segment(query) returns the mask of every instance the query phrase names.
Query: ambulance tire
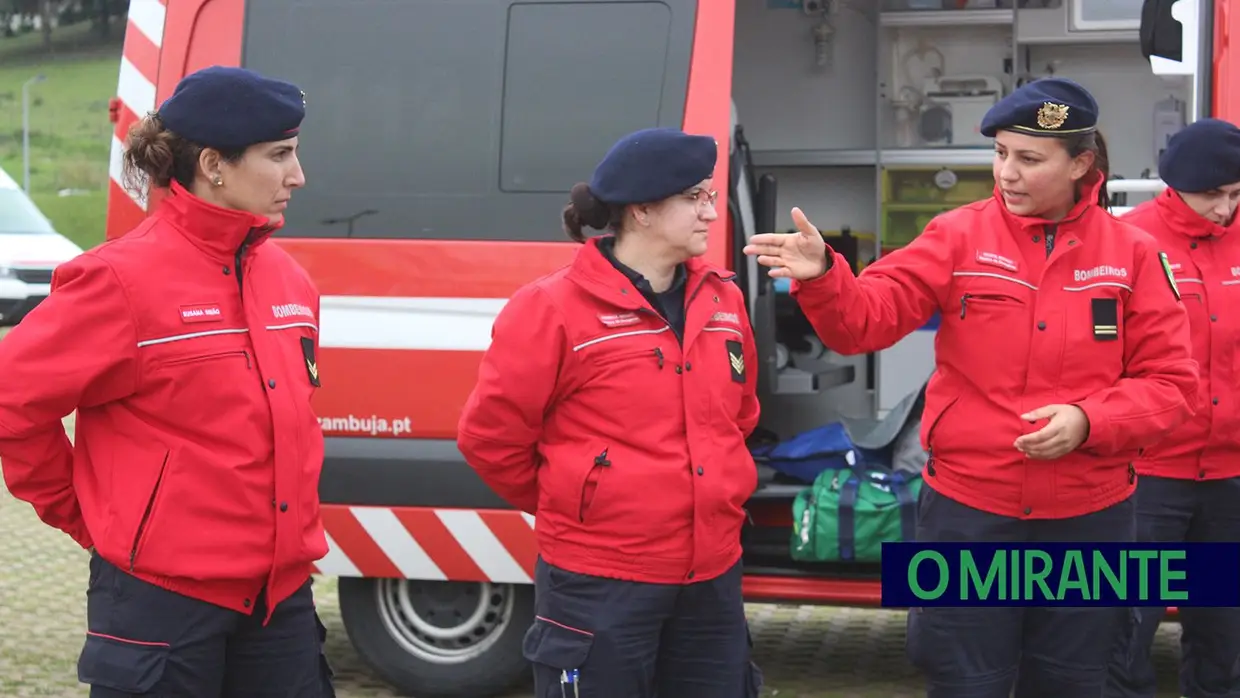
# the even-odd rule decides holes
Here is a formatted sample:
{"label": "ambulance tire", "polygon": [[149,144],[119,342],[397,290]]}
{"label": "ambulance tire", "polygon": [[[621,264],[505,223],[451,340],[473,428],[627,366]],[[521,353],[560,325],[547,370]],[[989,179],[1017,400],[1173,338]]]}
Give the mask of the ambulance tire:
{"label": "ambulance tire", "polygon": [[532,585],[365,578],[338,578],[338,591],[343,624],[351,644],[378,676],[404,694],[427,698],[479,698],[503,695],[531,678],[530,667],[521,650],[524,636],[534,617],[534,589]]}

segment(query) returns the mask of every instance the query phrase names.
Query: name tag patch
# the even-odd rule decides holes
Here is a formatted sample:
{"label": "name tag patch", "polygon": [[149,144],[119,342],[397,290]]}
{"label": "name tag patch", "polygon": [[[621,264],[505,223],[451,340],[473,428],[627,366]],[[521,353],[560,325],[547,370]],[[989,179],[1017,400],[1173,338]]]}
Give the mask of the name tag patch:
{"label": "name tag patch", "polygon": [[222,313],[218,304],[196,304],[192,305],[184,305],[179,308],[181,318],[184,323],[195,323],[221,321],[222,317]]}
{"label": "name tag patch", "polygon": [[975,259],[979,264],[983,264],[1000,268],[1010,272],[1014,272],[1018,271],[1018,264],[1013,260],[993,252],[977,251]]}
{"label": "name tag patch", "polygon": [[636,313],[630,312],[622,312],[624,313],[600,314],[598,316],[601,323],[607,327],[612,328],[628,326],[638,324],[641,320]]}
{"label": "name tag patch", "polygon": [[745,383],[745,361],[742,342],[729,340],[725,342],[730,366],[730,373],[731,377],[734,382]]}
{"label": "name tag patch", "polygon": [[1095,298],[1091,299],[1092,311],[1093,331],[1096,340],[1105,341],[1118,339],[1118,303],[1116,299]]}

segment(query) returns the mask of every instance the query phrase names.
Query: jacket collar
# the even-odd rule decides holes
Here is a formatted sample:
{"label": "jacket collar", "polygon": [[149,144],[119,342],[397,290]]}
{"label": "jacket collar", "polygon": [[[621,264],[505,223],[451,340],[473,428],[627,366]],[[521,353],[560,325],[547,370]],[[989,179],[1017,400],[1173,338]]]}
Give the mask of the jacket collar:
{"label": "jacket collar", "polygon": [[1160,216],[1171,231],[1193,238],[1220,237],[1238,225],[1237,220],[1240,216],[1234,216],[1229,226],[1218,225],[1192,210],[1174,190],[1167,188],[1154,201]]}
{"label": "jacket collar", "polygon": [[[577,253],[569,269],[568,277],[597,297],[624,308],[633,310],[645,307],[644,298],[631,279],[608,260],[599,246],[601,240],[614,236],[607,235],[590,238]],[[686,292],[691,295],[708,275],[716,274],[726,279],[732,277],[731,272],[721,272],[699,258],[691,258],[684,263],[686,275]]]}
{"label": "jacket collar", "polygon": [[246,241],[252,248],[266,241],[284,222],[273,224],[266,218],[246,212],[214,205],[192,194],[174,180],[170,186],[170,195],[162,200],[156,215],[170,223],[186,237],[195,247],[212,258],[226,262],[234,261],[239,250]]}
{"label": "jacket collar", "polygon": [[1034,227],[1057,226],[1062,233],[1064,226],[1077,227],[1072,225],[1088,214],[1092,208],[1098,208],[1097,201],[1103,182],[1101,175],[1095,171],[1084,181],[1080,197],[1068,214],[1058,221],[1032,216],[1020,216],[1010,212],[1003,199],[1001,190],[997,182],[993,192],[993,196],[1003,217],[1014,232]]}
{"label": "jacket collar", "polygon": [[[597,248],[607,261],[624,274],[637,289],[645,294],[655,294],[649,282],[642,274],[624,264],[617,259],[614,252],[615,240],[614,235],[607,235],[599,238]],[[687,280],[686,264],[681,263],[675,268],[669,291],[679,287],[683,289]]]}

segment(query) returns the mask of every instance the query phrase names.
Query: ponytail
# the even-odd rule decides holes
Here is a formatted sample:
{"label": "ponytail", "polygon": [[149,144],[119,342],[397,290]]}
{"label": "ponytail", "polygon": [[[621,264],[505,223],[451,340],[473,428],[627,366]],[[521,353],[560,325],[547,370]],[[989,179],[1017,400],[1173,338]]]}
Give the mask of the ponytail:
{"label": "ponytail", "polygon": [[1095,154],[1093,170],[1097,172],[1101,179],[1101,185],[1098,192],[1098,205],[1106,210],[1109,205],[1109,197],[1107,188],[1110,172],[1110,166],[1106,142],[1101,130],[1077,135],[1067,138],[1065,143],[1069,156],[1074,158],[1085,152],[1091,152]]}
{"label": "ponytail", "polygon": [[563,210],[562,216],[564,229],[569,238],[576,242],[584,244],[586,240],[584,230],[586,226],[596,229],[610,228],[614,231],[618,231],[623,207],[614,206],[602,201],[595,196],[588,185],[584,183],[576,183],[570,191],[570,202]]}

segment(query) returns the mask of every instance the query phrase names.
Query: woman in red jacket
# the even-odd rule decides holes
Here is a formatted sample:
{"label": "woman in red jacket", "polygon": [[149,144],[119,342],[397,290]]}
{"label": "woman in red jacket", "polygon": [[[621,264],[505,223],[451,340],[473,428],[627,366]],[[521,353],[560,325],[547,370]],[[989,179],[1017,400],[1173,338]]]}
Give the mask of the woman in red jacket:
{"label": "woman in red jacket", "polygon": [[[569,237],[583,245],[572,264],[518,290],[498,316],[476,385],[460,419],[457,441],[467,461],[492,488],[518,509],[535,514],[540,556],[535,579],[537,616],[524,642],[540,698],[565,695],[586,698],[748,698],[756,695],[758,679],[748,661],[749,644],[741,590],[740,535],[745,503],[756,487],[756,468],[744,442],[759,420],[753,371],[756,356],[744,298],[731,273],[701,261],[716,214],[712,176],[718,152],[714,139],[670,129],[648,129],[622,137],[599,164],[589,184],[576,184],[562,218]],[[609,230],[614,234],[585,239],[582,226]]]}
{"label": "woman in red jacket", "polygon": [[[794,278],[793,293],[827,347],[848,355],[883,350],[940,312],[935,370],[927,389],[921,439],[929,452],[917,529],[919,542],[1132,541],[1135,536],[1133,459],[1190,416],[1196,399],[1197,371],[1190,354],[1187,317],[1153,238],[1105,211],[1106,151],[1096,127],[1098,108],[1091,94],[1070,80],[1050,78],[1030,82],[998,102],[984,118],[980,130],[995,139],[994,196],[938,216],[911,245],[881,258],[856,278],[799,210],[793,211],[800,233],[756,235],[745,250],[778,277]],[[1099,608],[936,608],[913,609],[909,621],[909,656],[926,674],[931,698],[1007,698],[1015,683],[1017,697],[1094,698],[1104,689],[1110,646],[1127,610]]]}
{"label": "woman in red jacket", "polygon": [[[151,697],[218,698],[222,696],[325,698],[334,696],[311,591],[311,563],[327,552],[317,492],[324,442],[309,400],[319,383],[316,361],[318,294],[304,271],[270,240],[293,192],[305,183],[296,152],[305,99],[296,86],[236,68],[209,68],[185,77],[156,113],[139,119],[128,135],[125,170],[132,183],[172,189],[151,216],[132,231],[57,267],[50,296],[0,341],[0,368],[7,377],[0,395],[0,462],[10,492],[33,505],[40,518],[91,551],[86,635],[77,670],[92,698]],[[71,446],[60,420],[76,410],[76,440]]]}
{"label": "woman in red jacket", "polygon": [[[1146,451],[1134,462],[1139,475],[1136,497],[1139,540],[1154,542],[1240,542],[1240,397],[1236,393],[1240,328],[1240,227],[1235,216],[1240,196],[1240,127],[1218,119],[1202,119],[1186,127],[1170,140],[1159,161],[1159,175],[1170,188],[1126,214],[1123,219],[1149,232],[1166,252],[1189,317],[1194,355],[1202,373],[1195,417]],[[1240,608],[1180,608],[1181,646],[1180,695],[1188,698],[1240,697]],[[1123,636],[1115,655],[1107,698],[1154,698],[1157,682],[1149,654],[1153,638],[1166,610],[1159,607],[1137,607],[1135,633]]]}

